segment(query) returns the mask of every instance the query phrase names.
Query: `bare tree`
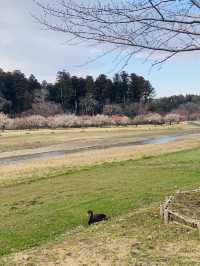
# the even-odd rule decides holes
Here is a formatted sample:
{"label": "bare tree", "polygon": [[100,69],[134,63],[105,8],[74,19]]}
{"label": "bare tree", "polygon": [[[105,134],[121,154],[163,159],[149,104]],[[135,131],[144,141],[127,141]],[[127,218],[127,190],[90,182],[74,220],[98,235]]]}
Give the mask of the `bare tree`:
{"label": "bare tree", "polygon": [[161,63],[178,54],[192,52],[200,50],[200,0],[109,0],[103,1],[86,0],[81,3],[77,0],[59,0],[51,4],[45,4],[46,0],[35,1],[42,11],[42,15],[37,17],[38,21],[47,27],[48,29],[65,33],[70,36],[69,41],[80,40],[99,45],[104,44],[108,44],[112,45],[107,52],[118,51],[119,61],[123,58],[123,64],[127,64],[132,57],[136,54],[141,53],[147,58],[159,54],[158,60],[154,64]]}

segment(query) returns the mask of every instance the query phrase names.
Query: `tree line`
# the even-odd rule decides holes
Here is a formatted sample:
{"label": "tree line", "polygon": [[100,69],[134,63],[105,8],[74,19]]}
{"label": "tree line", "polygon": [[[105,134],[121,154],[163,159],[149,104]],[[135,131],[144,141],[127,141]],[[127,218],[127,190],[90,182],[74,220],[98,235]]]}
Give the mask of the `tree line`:
{"label": "tree line", "polygon": [[49,83],[45,81],[39,82],[33,74],[27,77],[20,71],[16,70],[12,72],[6,72],[0,69],[0,112],[3,112],[13,117],[21,115],[35,114],[50,115],[63,112],[78,115],[90,115],[101,114],[112,115],[117,114],[129,116],[135,116],[139,114],[144,114],[148,112],[156,112],[162,115],[174,111],[184,115],[188,115],[192,113],[200,113],[200,96],[196,95],[180,95],[168,97],[155,98],[155,90],[151,83],[143,77],[133,73],[129,74],[125,71],[115,74],[113,78],[109,78],[104,73],[95,78],[90,75],[84,77],[71,76],[67,71],[61,71],[57,73],[57,77],[55,83]]}
{"label": "tree line", "polygon": [[77,115],[87,114],[91,115],[104,112],[105,106],[114,105],[126,106],[135,103],[141,103],[146,104],[150,103],[155,94],[155,90],[149,81],[144,79],[145,78],[134,73],[129,74],[124,71],[119,74],[115,74],[112,79],[101,73],[96,79],[92,76],[88,76],[85,78],[75,76],[71,76],[67,71],[61,71],[57,73],[57,78],[55,83],[49,83],[45,81],[40,83],[33,74],[27,78],[22,72],[18,70],[11,72],[5,72],[0,69],[0,110],[14,116],[31,109],[33,104],[38,103],[52,102],[61,106],[64,112],[73,113]]}

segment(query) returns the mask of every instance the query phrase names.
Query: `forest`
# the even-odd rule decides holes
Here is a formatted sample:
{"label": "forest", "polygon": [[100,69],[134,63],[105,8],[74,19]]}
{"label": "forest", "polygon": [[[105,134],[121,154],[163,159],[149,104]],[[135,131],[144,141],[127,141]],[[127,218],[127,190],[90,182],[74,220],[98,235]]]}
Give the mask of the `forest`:
{"label": "forest", "polygon": [[175,112],[188,117],[195,114],[200,113],[200,96],[196,95],[180,95],[168,97],[156,98],[156,91],[149,81],[143,77],[133,73],[130,74],[124,71],[120,73],[115,74],[113,78],[110,78],[104,74],[101,74],[95,78],[90,75],[84,77],[71,76],[67,71],[58,71],[55,83],[49,83],[46,81],[39,82],[33,74],[27,77],[21,71],[17,70],[10,72],[6,72],[0,69],[0,111],[12,117],[24,116],[37,114],[47,116],[65,113],[79,115],[94,115],[98,114],[111,115],[124,115],[132,117],[150,112],[155,112],[164,115],[171,112]]}

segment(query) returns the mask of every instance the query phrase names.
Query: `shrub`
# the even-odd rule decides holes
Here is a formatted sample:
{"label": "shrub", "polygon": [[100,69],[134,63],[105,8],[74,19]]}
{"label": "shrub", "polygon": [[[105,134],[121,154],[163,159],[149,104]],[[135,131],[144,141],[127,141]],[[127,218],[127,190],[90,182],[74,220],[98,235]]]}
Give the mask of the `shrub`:
{"label": "shrub", "polygon": [[[136,116],[132,121],[128,116],[120,115],[115,115],[109,116],[105,115],[87,116],[89,115],[82,116],[78,116],[70,114],[65,114],[53,116],[46,117],[38,115],[34,115],[22,117],[19,117],[12,119],[3,113],[0,113],[0,129],[23,129],[46,128],[44,127],[52,128],[56,128],[63,127],[61,128],[81,127],[104,126],[119,125],[123,126],[133,124],[137,125],[142,124],[161,124],[165,122],[168,123],[177,123],[183,120],[183,118],[181,115],[174,113],[167,114],[164,118],[159,114],[155,113],[150,113]],[[200,114],[195,114],[194,119],[200,118]]]}
{"label": "shrub", "polygon": [[183,104],[178,107],[174,112],[175,114],[179,114],[180,116],[184,118],[184,120],[191,120],[193,116],[193,114],[198,113],[200,113],[200,107],[198,103],[189,102],[184,104]]}
{"label": "shrub", "polygon": [[43,128],[47,126],[46,119],[46,118],[40,115],[32,115],[32,116],[25,118],[26,127],[29,129],[36,128]]}
{"label": "shrub", "polygon": [[163,123],[163,119],[161,115],[157,113],[150,113],[144,116],[146,121],[150,124],[158,125]]}
{"label": "shrub", "polygon": [[6,114],[2,113],[0,113],[0,129],[3,130],[7,128],[8,128],[9,124],[10,124],[10,120],[11,120]]}
{"label": "shrub", "polygon": [[126,125],[131,124],[131,120],[126,116],[114,115],[112,117],[112,124],[115,125]]}
{"label": "shrub", "polygon": [[47,123],[48,127],[52,128],[56,128],[63,127],[63,128],[68,127],[75,127],[79,125],[78,119],[79,120],[77,116],[73,115],[68,115],[64,114],[62,115],[52,116],[47,118]]}
{"label": "shrub", "polygon": [[104,115],[97,115],[93,117],[93,122],[95,126],[108,126],[112,124],[112,122],[111,117]]}
{"label": "shrub", "polygon": [[158,125],[163,123],[163,119],[161,115],[157,113],[149,113],[145,115],[140,115],[136,116],[133,120],[133,124],[137,124],[135,125],[142,124],[151,124]]}
{"label": "shrub", "polygon": [[45,117],[37,115],[34,115],[26,117],[21,118],[23,117],[12,119],[12,122],[10,124],[10,129],[30,129],[39,128],[43,128],[47,126],[47,121]]}
{"label": "shrub", "polygon": [[199,121],[200,119],[200,113],[194,113],[190,115],[190,120],[194,121],[197,120]]}
{"label": "shrub", "polygon": [[174,113],[170,113],[168,114],[164,117],[164,119],[165,123],[169,123],[170,124],[174,123],[178,123],[183,120],[183,116],[182,116],[179,114]]}

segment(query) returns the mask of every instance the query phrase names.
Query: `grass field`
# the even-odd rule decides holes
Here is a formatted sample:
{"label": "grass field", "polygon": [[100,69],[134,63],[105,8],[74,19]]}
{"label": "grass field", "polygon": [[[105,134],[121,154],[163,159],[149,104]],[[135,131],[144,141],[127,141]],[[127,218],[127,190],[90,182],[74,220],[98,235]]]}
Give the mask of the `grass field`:
{"label": "grass field", "polygon": [[[181,226],[174,225],[164,226],[159,218],[159,205],[166,195],[172,194],[179,189],[186,189],[200,187],[200,145],[198,139],[164,145],[158,145],[152,154],[153,147],[147,148],[147,153],[140,153],[139,159],[132,159],[121,161],[90,165],[77,168],[68,168],[58,169],[54,173],[50,171],[44,174],[33,173],[28,179],[24,178],[19,182],[2,183],[0,189],[0,255],[3,256],[40,245],[41,247],[15,254],[10,257],[2,258],[1,265],[99,265],[148,265],[199,265],[200,258],[198,250],[200,246],[197,232]],[[104,212],[112,217],[111,221],[88,229],[86,213],[87,209],[93,209],[99,212]],[[159,155],[159,153],[165,153],[175,151],[172,153]]]}
{"label": "grass field", "polygon": [[135,210],[149,206],[159,206],[160,201],[164,200],[164,196],[170,194],[179,189],[199,186],[200,182],[200,149],[196,149],[162,156],[118,163],[113,163],[95,166],[76,171],[72,171],[55,177],[47,178],[18,185],[1,188],[0,203],[1,212],[0,217],[1,222],[0,227],[0,244],[1,256],[11,252],[37,245],[44,241],[54,239],[56,235],[61,234],[75,226],[82,225],[86,226],[86,210],[91,209],[105,212],[113,217],[126,213],[131,210]]}
{"label": "grass field", "polygon": [[[136,127],[132,126],[128,127],[102,128],[74,129],[42,130],[6,131],[0,134],[0,158],[22,155],[24,156],[36,153],[77,148],[85,146],[89,143],[94,145],[97,143],[117,143],[122,142],[137,141],[145,138],[171,134],[196,132],[199,128],[191,125],[183,124],[169,126],[140,126]],[[0,165],[0,186],[15,182],[19,183],[32,178],[41,178],[47,175],[55,175],[63,173],[66,169],[88,165],[98,164],[104,162],[122,161],[132,159],[137,159],[143,156],[150,156],[186,149],[194,148],[200,146],[200,138],[195,137],[159,145],[144,145],[134,146],[114,147],[107,149],[98,149],[78,152],[73,154],[67,154],[59,158],[55,157],[47,160],[40,160],[28,161],[21,164],[5,165]]]}
{"label": "grass field", "polygon": [[136,138],[144,137],[154,135],[159,135],[171,133],[178,133],[182,131],[188,132],[199,128],[194,125],[189,125],[185,123],[170,126],[166,125],[158,126],[151,125],[139,126],[114,127],[106,128],[88,128],[66,129],[56,129],[52,130],[48,129],[32,130],[20,130],[2,131],[0,135],[0,153],[9,152],[13,152],[19,154],[23,153],[24,150],[38,148],[43,148],[47,147],[50,149],[51,146],[73,143],[75,145],[79,144],[82,141],[103,139],[116,139],[125,138],[129,137]]}

